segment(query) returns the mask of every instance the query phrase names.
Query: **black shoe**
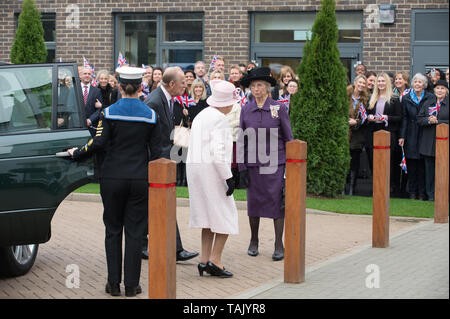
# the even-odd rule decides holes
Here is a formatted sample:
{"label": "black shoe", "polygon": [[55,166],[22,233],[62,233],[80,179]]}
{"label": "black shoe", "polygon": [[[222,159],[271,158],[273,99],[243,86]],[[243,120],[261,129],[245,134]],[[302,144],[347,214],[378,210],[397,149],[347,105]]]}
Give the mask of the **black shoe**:
{"label": "black shoe", "polygon": [[134,297],[138,294],[142,293],[142,289],[140,285],[136,286],[138,287],[129,287],[125,286],[125,296],[128,297]]}
{"label": "black shoe", "polygon": [[185,261],[193,258],[198,256],[200,254],[196,252],[194,252],[194,253],[183,250],[183,251],[178,252],[176,256],[176,261]]}
{"label": "black shoe", "polygon": [[273,261],[279,261],[283,259],[284,259],[284,253],[274,253],[272,256]]}
{"label": "black shoe", "polygon": [[421,200],[426,201],[427,199],[426,195],[424,194],[419,194],[418,199]]}
{"label": "black shoe", "polygon": [[148,250],[147,249],[143,249],[141,253],[142,260],[143,259],[148,260],[149,258]]}
{"label": "black shoe", "polygon": [[256,250],[252,250],[248,249],[248,255],[255,257],[259,254],[259,252],[256,248]]}
{"label": "black shoe", "polygon": [[409,194],[409,199],[416,199],[416,197],[417,199],[416,194]]}
{"label": "black shoe", "polygon": [[253,246],[255,246],[257,247],[253,249],[251,248],[252,246],[252,242],[251,241],[248,249],[248,255],[251,256],[255,257],[256,256],[259,254],[258,248],[258,244],[259,242],[256,243],[256,245],[254,243]]}
{"label": "black shoe", "polygon": [[223,278],[228,278],[233,276],[233,274],[225,269],[225,268],[222,269],[218,267],[209,261],[208,261],[206,265],[206,271],[212,276],[217,276]]}
{"label": "black shoe", "polygon": [[120,289],[120,285],[118,284],[110,284],[109,281],[106,285],[105,289],[106,293],[110,294],[112,296],[120,296],[121,294]]}
{"label": "black shoe", "polygon": [[203,272],[206,271],[207,271],[207,265],[203,263],[199,263],[198,266],[199,275],[202,276],[203,276]]}

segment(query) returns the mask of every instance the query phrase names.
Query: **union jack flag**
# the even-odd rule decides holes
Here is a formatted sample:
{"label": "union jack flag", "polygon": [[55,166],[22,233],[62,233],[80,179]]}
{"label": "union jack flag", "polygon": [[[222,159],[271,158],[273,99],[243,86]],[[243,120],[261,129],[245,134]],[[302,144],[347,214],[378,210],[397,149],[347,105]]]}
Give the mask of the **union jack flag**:
{"label": "union jack flag", "polygon": [[213,57],[212,60],[211,65],[210,63],[210,68],[214,68],[215,65],[218,57],[220,56],[218,55],[217,55]]}
{"label": "union jack flag", "polygon": [[386,127],[388,126],[388,121],[382,114],[378,113],[375,116],[375,118],[376,120],[384,122]]}
{"label": "union jack flag", "polygon": [[285,95],[281,95],[277,101],[283,103],[288,107],[289,107],[290,99],[290,94],[283,94]]}
{"label": "union jack flag", "polygon": [[406,161],[405,154],[402,146],[402,159],[400,165],[401,169],[407,174],[407,170]]}
{"label": "union jack flag", "polygon": [[178,102],[182,107],[183,103],[183,99],[182,96],[177,96],[173,98],[173,99],[174,102]]}
{"label": "union jack flag", "polygon": [[246,96],[244,95],[240,100],[241,107],[246,105],[248,102],[248,100]]}
{"label": "union jack flag", "polygon": [[91,82],[91,85],[95,87],[99,84],[98,83],[96,79],[94,77]]}
{"label": "union jack flag", "polygon": [[127,63],[126,59],[122,54],[120,51],[119,53],[117,65],[117,67],[121,67],[122,66],[127,65]]}
{"label": "union jack flag", "polygon": [[146,98],[150,92],[149,91],[149,86],[144,83],[141,83],[142,91],[142,95],[143,93],[144,98]]}
{"label": "union jack flag", "polygon": [[368,117],[367,114],[366,110],[364,106],[360,104],[359,107],[359,112],[361,120],[361,124],[363,124],[367,118]]}
{"label": "union jack flag", "polygon": [[432,115],[436,116],[437,114],[437,106],[435,105],[436,106],[428,107],[429,116],[433,116]]}
{"label": "union jack flag", "polygon": [[409,89],[405,89],[402,94],[401,94],[399,98],[400,102],[402,102],[402,100],[403,96],[407,95],[410,91]]}
{"label": "union jack flag", "polygon": [[90,66],[87,59],[83,56],[83,67],[86,68],[90,68]]}
{"label": "union jack flag", "polygon": [[188,95],[185,95],[184,98],[184,106],[187,107],[195,106],[196,104],[195,99],[194,99]]}

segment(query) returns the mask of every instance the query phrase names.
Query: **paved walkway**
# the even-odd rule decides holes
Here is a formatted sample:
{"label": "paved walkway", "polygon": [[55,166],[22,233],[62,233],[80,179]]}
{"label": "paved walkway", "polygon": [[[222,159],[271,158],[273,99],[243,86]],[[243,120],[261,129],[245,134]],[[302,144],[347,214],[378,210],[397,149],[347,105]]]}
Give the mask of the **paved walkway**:
{"label": "paved walkway", "polygon": [[[334,258],[354,251],[371,243],[372,220],[371,216],[351,215],[307,211],[306,248],[307,283],[299,285],[284,287],[280,280],[283,276],[283,262],[273,262],[271,258],[274,246],[274,238],[273,223],[268,219],[262,219],[260,227],[260,255],[256,257],[247,256],[247,251],[250,235],[245,207],[239,204],[239,235],[230,236],[224,251],[223,262],[226,268],[235,274],[233,278],[225,279],[214,278],[209,276],[199,277],[197,269],[198,258],[177,265],[177,299],[216,299],[245,297],[246,298],[298,298],[297,289],[321,282],[330,289],[331,274],[325,282],[311,270]],[[19,278],[0,279],[0,298],[112,298],[103,291],[106,280],[106,267],[104,245],[104,227],[102,219],[103,205],[97,201],[75,201],[66,199],[57,210],[52,222],[52,237],[50,241],[40,246],[36,263],[28,274]],[[201,230],[188,228],[189,208],[182,204],[177,206],[177,219],[185,249],[192,251],[200,251],[200,238]],[[429,222],[429,220],[404,218],[391,218],[390,225],[391,236],[404,231]],[[358,280],[364,287],[365,266],[373,262],[380,266],[382,289],[387,284],[385,274],[387,267],[380,261],[371,259],[363,262],[363,268],[355,270],[349,265],[349,274],[363,278]],[[144,293],[137,298],[145,299],[148,295],[147,282],[148,263],[144,260],[142,264],[141,283]],[[66,282],[74,274],[73,265],[79,269],[79,287],[67,287]],[[448,269],[448,237],[447,246],[447,262],[435,261],[438,265],[426,267],[438,274],[444,268]],[[391,247],[385,252],[392,251],[396,254],[397,240],[391,240]],[[441,239],[433,239],[429,244],[436,248]],[[376,250],[367,249],[370,254],[378,253]],[[316,270],[326,270],[327,266]],[[276,292],[276,288],[284,293]]]}
{"label": "paved walkway", "polygon": [[449,299],[449,224],[435,224],[431,221],[402,231],[391,237],[389,248],[373,248],[369,245],[358,249],[349,254],[337,257],[318,266],[307,268],[305,283],[300,284],[285,284],[280,279],[238,297],[240,298],[277,299],[417,299]]}

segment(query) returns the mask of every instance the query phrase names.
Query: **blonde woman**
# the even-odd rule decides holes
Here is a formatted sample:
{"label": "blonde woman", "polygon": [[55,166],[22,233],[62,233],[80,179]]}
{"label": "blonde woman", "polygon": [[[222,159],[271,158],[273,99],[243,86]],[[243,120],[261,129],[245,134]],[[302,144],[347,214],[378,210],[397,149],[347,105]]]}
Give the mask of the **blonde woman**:
{"label": "blonde woman", "polygon": [[102,96],[103,103],[102,104],[102,108],[105,108],[115,103],[118,99],[118,89],[113,88],[110,84],[109,81],[109,77],[110,75],[108,71],[104,70],[100,70],[97,75],[98,86],[96,86],[100,89]]}
{"label": "blonde woman", "polygon": [[225,75],[223,71],[219,70],[215,70],[210,73],[209,78],[211,81],[214,80],[225,80]]}
{"label": "blonde woman", "polygon": [[190,122],[192,123],[195,118],[201,111],[207,107],[208,107],[208,105],[206,101],[207,96],[205,84],[204,84],[203,80],[199,79],[195,79],[192,83],[189,93],[189,94],[195,101],[195,106],[190,106],[188,109]]}
{"label": "blonde woman", "polygon": [[109,75],[108,78],[108,82],[113,89],[116,89],[118,84],[118,82],[116,78],[112,75]]}
{"label": "blonde woman", "polygon": [[364,143],[365,133],[363,127],[362,127],[366,120],[366,108],[368,103],[367,80],[364,75],[360,74],[355,79],[353,84],[348,86],[347,89],[349,105],[349,141],[351,161],[350,164],[350,170],[347,176],[347,181],[345,189],[345,193],[349,195],[353,195],[356,186],[356,182],[360,164],[360,157]]}
{"label": "blonde woman", "polygon": [[[373,146],[373,133],[379,130],[385,130],[390,132],[391,142],[391,191],[395,196],[400,192],[400,179],[401,169],[399,165],[401,161],[401,149],[397,143],[400,132],[400,127],[402,119],[402,109],[398,95],[393,93],[390,77],[386,73],[382,73],[377,76],[374,87],[373,93],[370,99],[368,108],[369,140],[370,149],[372,150]],[[372,163],[372,158],[369,162]]]}
{"label": "blonde woman", "polygon": [[295,80],[297,79],[293,70],[290,66],[286,66],[286,65],[281,68],[280,73],[279,84],[280,88],[279,92],[279,96],[286,94],[287,94],[287,87],[290,80]]}

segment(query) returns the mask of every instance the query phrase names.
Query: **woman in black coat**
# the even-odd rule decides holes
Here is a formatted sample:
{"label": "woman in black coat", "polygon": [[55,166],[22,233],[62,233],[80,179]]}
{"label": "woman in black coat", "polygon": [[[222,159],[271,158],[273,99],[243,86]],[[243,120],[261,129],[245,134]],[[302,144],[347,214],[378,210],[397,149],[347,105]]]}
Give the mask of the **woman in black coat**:
{"label": "woman in black coat", "polygon": [[427,196],[429,201],[433,201],[435,188],[434,184],[435,170],[435,153],[436,125],[444,123],[449,124],[449,109],[448,86],[447,82],[443,80],[439,80],[435,85],[434,91],[435,93],[435,98],[427,100],[422,106],[417,117],[417,124],[422,127],[422,134],[419,146],[419,152],[422,157],[423,155],[425,166],[425,187]]}
{"label": "woman in black coat", "polygon": [[401,161],[401,149],[398,144],[398,140],[402,115],[402,110],[398,95],[393,94],[391,81],[389,76],[385,73],[381,73],[377,76],[372,96],[369,101],[369,105],[367,110],[368,119],[369,142],[373,149],[373,135],[376,131],[385,130],[390,132],[391,142],[391,157],[390,168],[391,194],[399,194],[400,188],[400,181],[401,169],[399,165]]}
{"label": "woman in black coat", "polygon": [[109,83],[109,73],[103,70],[98,73],[97,77],[98,83],[98,87],[101,91],[103,103],[102,104],[102,108],[105,108],[113,104],[118,100],[118,96],[119,92],[118,89],[113,89]]}
{"label": "woman in black coat", "polygon": [[363,128],[367,116],[365,112],[368,102],[368,94],[366,88],[367,81],[365,75],[359,74],[355,79],[353,84],[348,86],[347,90],[349,105],[349,131],[348,135],[350,150],[351,161],[350,164],[350,170],[347,176],[347,180],[345,188],[345,193],[349,195],[353,195],[356,185],[360,164],[360,156],[365,140],[365,132]]}
{"label": "woman in black coat", "polygon": [[417,122],[417,115],[424,104],[433,100],[433,95],[424,90],[427,86],[427,79],[422,73],[417,73],[413,78],[410,93],[404,96],[402,100],[402,111],[403,117],[400,132],[399,145],[404,146],[408,176],[408,191],[411,199],[420,199],[425,200],[425,174],[424,159],[420,156],[419,149],[419,144],[422,134],[422,129]]}

